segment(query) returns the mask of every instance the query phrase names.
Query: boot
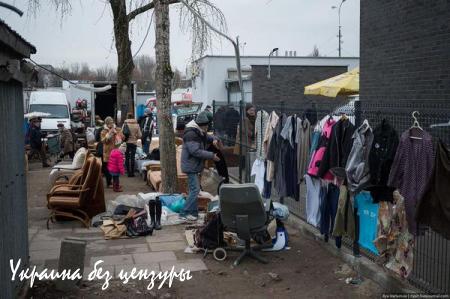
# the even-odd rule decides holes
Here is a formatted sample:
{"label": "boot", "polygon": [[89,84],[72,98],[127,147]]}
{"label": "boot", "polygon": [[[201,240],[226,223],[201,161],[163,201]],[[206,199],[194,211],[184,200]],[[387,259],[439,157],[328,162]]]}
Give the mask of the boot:
{"label": "boot", "polygon": [[156,223],[155,212],[156,204],[155,200],[150,200],[148,206],[149,204],[149,210],[151,221],[151,227],[154,228],[155,228]]}
{"label": "boot", "polygon": [[156,220],[154,228],[156,230],[161,230],[161,220],[162,208],[162,204],[160,200],[158,199],[157,198],[155,208]]}
{"label": "boot", "polygon": [[113,191],[116,192],[122,192],[123,190],[122,188],[118,183],[114,182],[113,183]]}

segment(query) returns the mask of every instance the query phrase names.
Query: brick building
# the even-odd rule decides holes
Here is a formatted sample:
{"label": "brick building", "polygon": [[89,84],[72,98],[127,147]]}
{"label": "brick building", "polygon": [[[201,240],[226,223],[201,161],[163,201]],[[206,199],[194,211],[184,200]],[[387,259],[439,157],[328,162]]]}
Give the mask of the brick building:
{"label": "brick building", "polygon": [[[359,66],[359,58],[349,57],[309,57],[287,56],[271,56],[271,78],[268,80],[268,56],[242,56],[241,60],[245,101],[259,105],[266,106],[270,103],[284,101],[285,105],[301,105],[312,100],[303,94],[305,86],[345,72]],[[206,56],[195,61],[192,79],[192,86],[193,100],[206,104],[210,104],[214,101],[223,102],[237,103],[241,98],[238,86],[236,67],[236,61],[234,56]]]}
{"label": "brick building", "polygon": [[361,29],[360,52],[361,58],[360,97],[361,101],[396,100],[413,100],[417,99],[428,100],[450,99],[450,1],[444,0],[423,1],[413,0],[392,1],[382,0],[378,1],[368,0],[361,0]]}

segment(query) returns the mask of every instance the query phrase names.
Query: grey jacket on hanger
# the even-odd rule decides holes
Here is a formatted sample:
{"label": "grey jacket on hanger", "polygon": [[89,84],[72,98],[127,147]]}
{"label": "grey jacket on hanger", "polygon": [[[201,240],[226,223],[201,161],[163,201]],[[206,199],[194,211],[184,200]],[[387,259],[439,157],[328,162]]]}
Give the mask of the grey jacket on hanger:
{"label": "grey jacket on hanger", "polygon": [[353,145],[347,161],[346,167],[345,167],[347,178],[349,191],[356,193],[360,191],[370,183],[369,155],[374,137],[372,129],[367,121],[364,122],[354,133],[352,137],[353,139]]}

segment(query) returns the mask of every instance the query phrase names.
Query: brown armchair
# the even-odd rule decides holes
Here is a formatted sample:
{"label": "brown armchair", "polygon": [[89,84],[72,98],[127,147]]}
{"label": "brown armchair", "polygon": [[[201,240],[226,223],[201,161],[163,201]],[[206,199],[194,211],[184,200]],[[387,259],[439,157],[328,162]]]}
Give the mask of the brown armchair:
{"label": "brown armchair", "polygon": [[47,228],[49,228],[49,221],[54,222],[57,216],[59,216],[76,219],[82,222],[84,226],[88,228],[90,224],[90,218],[87,212],[88,201],[95,199],[97,189],[101,183],[101,161],[97,158],[91,158],[90,161],[86,176],[80,179],[81,184],[76,185],[64,184],[55,186],[47,195],[47,206],[50,210],[50,214],[47,220]]}

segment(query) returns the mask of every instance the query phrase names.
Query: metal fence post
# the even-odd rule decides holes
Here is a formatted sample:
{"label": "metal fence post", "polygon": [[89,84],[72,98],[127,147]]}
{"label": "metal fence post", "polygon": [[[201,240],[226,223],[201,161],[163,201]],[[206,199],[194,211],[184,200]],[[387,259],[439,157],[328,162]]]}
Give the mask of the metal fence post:
{"label": "metal fence post", "polygon": [[239,131],[239,138],[240,136],[239,145],[239,183],[242,183],[242,173],[243,169],[242,164],[242,154],[243,148],[242,144],[243,140],[243,115],[244,109],[243,105],[243,101],[242,99],[239,103],[240,112]]}
{"label": "metal fence post", "polygon": [[355,126],[358,127],[362,124],[362,116],[361,105],[361,101],[358,100],[354,102],[355,116]]}

